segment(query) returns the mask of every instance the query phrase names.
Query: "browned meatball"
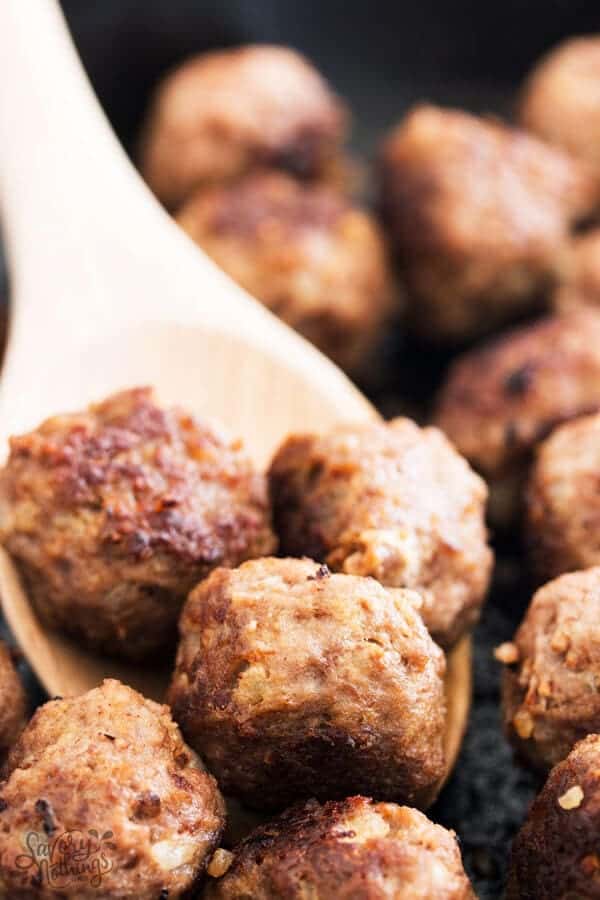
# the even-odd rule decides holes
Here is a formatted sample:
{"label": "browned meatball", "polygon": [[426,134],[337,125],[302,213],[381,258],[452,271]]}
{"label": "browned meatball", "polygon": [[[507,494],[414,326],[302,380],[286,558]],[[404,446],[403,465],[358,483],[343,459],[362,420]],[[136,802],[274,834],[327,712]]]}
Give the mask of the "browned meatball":
{"label": "browned meatball", "polygon": [[394,303],[393,280],[382,235],[373,219],[365,212],[351,205],[339,192],[328,186],[304,185],[281,173],[252,174],[237,183],[197,192],[178,214],[178,221],[195,241],[234,279],[287,323],[298,330],[344,368],[355,371],[364,367],[383,332]]}
{"label": "browned meatball", "polygon": [[415,328],[430,338],[458,340],[485,332],[539,305],[540,297],[555,278],[557,257],[572,224],[589,213],[598,199],[598,189],[587,172],[566,155],[515,129],[458,111],[420,105],[387,138],[381,156],[382,207],[413,297],[412,319]]}
{"label": "browned meatball", "polygon": [[[5,782],[0,783],[0,896],[16,900],[57,897],[81,900],[159,900],[183,897],[196,884],[220,838],[224,822],[224,806],[214,779],[205,772],[198,757],[187,747],[166,706],[160,706],[118,682],[107,680],[99,687],[78,698],[53,700],[38,710],[9,756]],[[82,878],[72,877],[75,865]]]}
{"label": "browned meatball", "polygon": [[600,306],[600,229],[596,228],[573,239],[564,252],[561,267],[561,280],[553,296],[553,305],[560,311],[566,311],[583,305]]}
{"label": "browned meatball", "polygon": [[600,731],[600,602],[600,567],[562,575],[538,590],[512,643],[502,645],[497,651],[498,658],[506,664],[503,681],[503,711],[506,731],[523,759],[539,769],[547,769],[566,757],[575,743],[588,734]]}
{"label": "browned meatball", "polygon": [[141,169],[151,188],[168,207],[175,207],[187,198],[196,187],[233,178],[255,168],[268,167],[280,168],[302,178],[325,176],[338,158],[347,127],[346,110],[318,72],[297,52],[283,47],[260,45],[211,52],[195,57],[175,70],[159,87],[148,116],[142,141]]}
{"label": "browned meatball", "polygon": [[0,641],[0,762],[16,740],[26,723],[27,703],[24,687],[16,670],[10,650],[4,643]]}
{"label": "browned meatball", "polygon": [[418,613],[419,597],[411,591],[387,590],[372,579],[330,574],[326,567],[308,560],[266,558],[245,563],[236,570],[220,569],[190,594],[180,621],[181,640],[170,695],[173,713],[192,746],[204,757],[224,790],[256,808],[275,809],[304,798],[340,799],[356,791],[422,806],[433,801],[445,769],[442,744],[445,722],[443,679],[445,664],[443,652],[431,640]]}
{"label": "browned meatball", "polygon": [[600,518],[600,413],[574,420],[560,427],[539,447],[527,493],[527,522],[528,540],[536,573],[541,581],[574,570],[600,565],[600,536],[597,529]]}
{"label": "browned meatball", "polygon": [[276,530],[280,536],[282,553],[297,556],[306,555],[324,562],[334,570],[378,579],[383,585],[417,589],[423,596],[422,616],[435,641],[448,648],[476,622],[488,586],[493,556],[486,542],[484,515],[487,492],[484,484],[436,428],[421,429],[409,419],[401,418],[389,422],[339,427],[326,435],[298,435],[290,437],[275,455],[269,475]]}
{"label": "browned meatball", "polygon": [[527,472],[535,446],[562,422],[600,408],[600,312],[583,309],[560,316],[549,316],[537,323],[517,329],[481,347],[465,354],[453,364],[439,399],[436,421],[457,448],[491,484],[492,516],[498,523],[511,521],[520,502],[523,479]]}
{"label": "browned meatball", "polygon": [[222,862],[229,867],[222,879],[208,884],[206,900],[307,900],[422,900],[474,900],[475,896],[463,869],[459,847],[453,833],[438,825],[416,810],[391,803],[376,803],[364,797],[356,796],[337,802],[329,802],[321,806],[313,800],[289,810],[270,823],[256,830],[237,847],[233,855]]}
{"label": "browned meatball", "polygon": [[600,831],[600,735],[591,735],[576,745],[567,758],[552,770],[544,787],[532,806],[526,821],[514,841],[506,900],[598,900],[600,896],[600,860],[598,842]]}
{"label": "browned meatball", "polygon": [[51,418],[31,433],[11,440],[8,464],[0,473],[0,540],[17,562],[30,596],[45,622],[109,653],[140,659],[174,639],[179,611],[190,588],[220,564],[233,564],[274,550],[264,479],[255,472],[237,442],[225,440],[207,426],[179,409],[162,409],[148,389],[134,389],[113,396],[84,412]]}
{"label": "browned meatball", "polygon": [[520,120],[523,126],[550,143],[565,150],[589,166],[596,174],[600,175],[600,106],[598,99],[600,88],[600,36],[587,36],[567,40],[547,54],[534,68],[525,84],[520,105]]}

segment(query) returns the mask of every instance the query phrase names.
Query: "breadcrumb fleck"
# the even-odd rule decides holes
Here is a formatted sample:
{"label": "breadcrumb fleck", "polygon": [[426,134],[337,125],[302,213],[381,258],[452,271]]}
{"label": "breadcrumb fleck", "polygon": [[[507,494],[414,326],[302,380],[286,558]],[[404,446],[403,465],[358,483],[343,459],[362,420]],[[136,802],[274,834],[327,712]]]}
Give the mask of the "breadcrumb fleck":
{"label": "breadcrumb fleck", "polygon": [[207,867],[207,874],[214,878],[218,878],[224,875],[229,869],[232,863],[234,856],[234,854],[222,848],[218,848],[214,853]]}
{"label": "breadcrumb fleck", "polygon": [[583,790],[579,785],[575,785],[567,790],[563,795],[558,798],[558,803],[561,808],[567,810],[578,808],[582,803],[584,796]]}
{"label": "breadcrumb fleck", "polygon": [[500,662],[507,665],[513,664],[519,661],[519,651],[516,645],[511,642],[504,642],[495,649],[494,654],[495,658]]}
{"label": "breadcrumb fleck", "polygon": [[534,729],[534,722],[530,714],[525,711],[520,711],[513,717],[513,724],[519,737],[525,740],[532,736]]}

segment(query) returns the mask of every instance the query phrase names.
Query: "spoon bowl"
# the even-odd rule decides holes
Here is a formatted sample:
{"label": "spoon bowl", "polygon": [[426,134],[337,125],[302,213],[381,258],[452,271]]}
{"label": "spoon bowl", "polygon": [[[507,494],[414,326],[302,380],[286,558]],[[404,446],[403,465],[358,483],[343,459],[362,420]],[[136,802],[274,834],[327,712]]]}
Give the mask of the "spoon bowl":
{"label": "spoon bowl", "polygon": [[[109,127],[84,74],[55,0],[3,0],[0,11],[3,51],[0,57],[0,205],[8,253],[12,292],[9,339],[0,388],[0,457],[5,455],[9,436],[31,430],[49,415],[81,408],[117,390],[143,384],[153,385],[164,403],[175,402],[201,417],[216,420],[241,437],[257,465],[264,467],[278,444],[292,431],[327,429],[341,422],[362,422],[378,415],[365,398],[332,363],[248,296],[199,251],[155,201],[131,165]],[[163,698],[169,672],[127,664],[92,654],[41,625],[28,602],[11,559],[3,550],[0,554],[0,593],[6,618],[31,666],[50,695],[78,694],[96,685],[103,677],[117,677],[151,697]],[[446,748],[449,772],[456,759],[466,724],[470,697],[470,642],[466,638],[449,654],[446,686],[448,705]]]}

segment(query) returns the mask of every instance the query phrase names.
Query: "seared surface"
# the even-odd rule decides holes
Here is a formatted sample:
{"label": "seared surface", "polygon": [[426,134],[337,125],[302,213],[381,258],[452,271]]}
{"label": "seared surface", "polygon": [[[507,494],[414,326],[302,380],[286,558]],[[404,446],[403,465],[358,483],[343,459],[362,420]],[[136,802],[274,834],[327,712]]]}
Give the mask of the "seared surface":
{"label": "seared surface", "polygon": [[356,792],[426,807],[436,795],[444,767],[442,744],[445,720],[443,688],[445,657],[429,636],[418,613],[419,596],[409,591],[387,590],[372,579],[332,574],[323,566],[308,560],[266,558],[248,562],[234,570],[219,569],[193,591],[185,606],[180,625],[181,640],[169,698],[174,715],[191,745],[203,756],[224,792],[236,795],[253,807],[276,810],[304,798],[339,799]]}

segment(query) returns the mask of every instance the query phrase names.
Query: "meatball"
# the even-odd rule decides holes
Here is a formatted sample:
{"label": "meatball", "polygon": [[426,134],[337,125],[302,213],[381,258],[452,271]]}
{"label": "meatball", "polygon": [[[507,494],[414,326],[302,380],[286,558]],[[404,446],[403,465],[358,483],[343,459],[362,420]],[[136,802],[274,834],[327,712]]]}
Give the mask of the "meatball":
{"label": "meatball", "polygon": [[[79,698],[53,700],[38,710],[10,754],[4,780],[0,785],[0,895],[16,900],[56,897],[95,900],[114,897],[123,900],[157,900],[182,897],[196,884],[221,836],[225,809],[214,779],[205,772],[197,756],[187,747],[167,708],[150,701],[116,681],[109,680]],[[74,878],[74,866],[81,876]]]}
{"label": "meatball", "polygon": [[506,663],[503,678],[503,712],[506,731],[522,758],[534,767],[542,770],[548,769],[566,757],[576,742],[591,732],[600,732],[600,608],[600,567],[566,574],[550,582],[537,591],[512,643],[502,645],[497,651],[498,658]]}
{"label": "meatball", "polygon": [[560,311],[566,311],[583,305],[600,306],[600,229],[596,228],[582,234],[573,239],[564,252],[561,270],[561,280],[553,296],[553,306]]}
{"label": "meatball", "polygon": [[0,641],[0,761],[5,757],[6,753],[15,742],[26,723],[27,705],[25,690],[16,669],[10,650],[4,643]]}
{"label": "meatball", "polygon": [[567,758],[552,769],[545,785],[532,806],[526,821],[514,841],[506,900],[598,900],[600,896],[600,857],[598,853],[598,836],[600,832],[600,735],[590,735],[576,745]]}
{"label": "meatball", "polygon": [[466,353],[451,366],[447,380],[440,394],[435,421],[457,448],[491,485],[491,515],[496,524],[511,524],[519,507],[523,486],[535,446],[562,422],[600,408],[600,312],[589,309],[582,309],[563,315],[549,316],[531,325],[521,327],[481,347]]}
{"label": "meatball", "polygon": [[386,586],[418,589],[423,598],[422,616],[434,640],[447,649],[476,622],[488,586],[492,564],[492,553],[487,545],[484,515],[487,492],[484,484],[436,428],[421,429],[409,419],[401,418],[389,422],[340,427],[322,436],[309,434],[290,436],[274,457],[269,474],[275,526],[280,537],[282,553],[297,556],[305,555],[326,563],[331,569],[355,575],[372,576]]}
{"label": "meatball", "polygon": [[590,168],[596,175],[600,175],[600,106],[598,102],[600,87],[600,36],[587,36],[567,40],[547,54],[534,68],[529,76],[522,93],[519,115],[521,124],[544,140],[568,152]]}
{"label": "meatball", "polygon": [[172,208],[184,201],[195,188],[237,177],[252,169],[270,167],[283,169],[301,178],[325,177],[338,160],[347,129],[346,109],[311,64],[295,51],[283,47],[258,45],[211,52],[193,58],[175,70],[159,87],[148,115],[142,138],[141,169],[151,188],[166,205]]}
{"label": "meatball", "polygon": [[286,175],[274,172],[252,174],[237,183],[197,192],[179,213],[178,221],[195,241],[237,282],[346,369],[355,371],[363,367],[381,337],[394,304],[393,280],[382,235],[373,219],[368,214],[349,204],[339,191],[324,185],[304,185]]}
{"label": "meatball", "polygon": [[180,409],[161,409],[149,389],[141,388],[117,394],[84,412],[51,418],[31,433],[11,439],[9,461],[0,474],[0,539],[17,563],[32,601],[46,623],[75,637],[89,646],[132,659],[144,657],[175,639],[177,617],[190,588],[216,567],[274,551],[274,545],[264,479],[255,472],[237,442],[228,441]]}
{"label": "meatball", "polygon": [[416,810],[391,803],[375,803],[361,795],[336,802],[329,802],[321,806],[314,800],[290,809],[272,822],[256,830],[238,846],[232,857],[224,861],[229,867],[222,879],[208,884],[206,900],[239,900],[250,897],[256,900],[316,900],[474,900],[475,896],[463,869],[459,847],[453,833],[438,825]]}
{"label": "meatball", "polygon": [[590,212],[598,198],[598,190],[588,173],[566,155],[515,129],[458,111],[420,105],[389,136],[380,155],[382,206],[412,297],[412,325],[427,337],[455,341],[474,337],[539,306],[543,294],[556,277],[556,259],[567,238],[570,226]]}
{"label": "meatball", "polygon": [[445,771],[442,743],[445,725],[444,655],[427,633],[418,612],[419,598],[414,592],[386,589],[372,579],[330,573],[326,567],[309,560],[267,558],[248,562],[233,570],[219,569],[190,594],[180,621],[181,640],[169,696],[174,715],[191,745],[202,755],[224,789],[253,808],[278,809],[305,798],[341,799],[354,791],[424,807],[434,799]]}
{"label": "meatball", "polygon": [[600,539],[597,528],[600,517],[600,414],[594,414],[570,422],[557,429],[539,448],[527,492],[527,530],[529,547],[537,576],[543,580],[571,571],[600,565]]}

